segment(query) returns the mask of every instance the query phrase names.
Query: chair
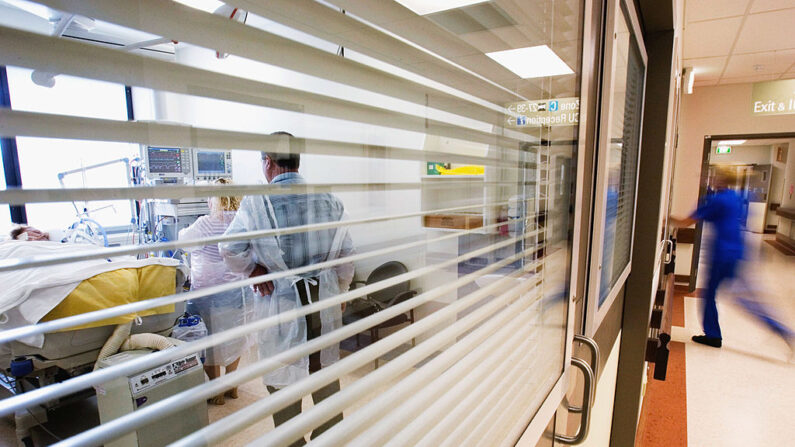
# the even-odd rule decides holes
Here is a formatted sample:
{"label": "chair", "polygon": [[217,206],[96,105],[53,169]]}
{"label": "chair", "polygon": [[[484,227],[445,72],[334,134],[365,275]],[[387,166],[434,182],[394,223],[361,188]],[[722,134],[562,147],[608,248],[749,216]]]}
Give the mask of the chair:
{"label": "chair", "polygon": [[[343,316],[343,324],[349,324],[392,306],[405,301],[417,295],[417,290],[411,290],[409,281],[405,281],[368,294],[364,297],[355,300],[349,303]],[[405,265],[396,261],[389,261],[379,266],[371,272],[366,281],[355,281],[351,284],[353,288],[363,285],[369,285],[409,272]],[[406,323],[413,324],[415,320],[413,308],[388,320],[369,328],[371,343],[376,343],[380,339],[379,330],[400,325]],[[356,337],[357,347],[361,345],[358,333]],[[412,337],[412,346],[416,345],[415,339]],[[378,359],[375,359],[375,367],[378,368]]]}

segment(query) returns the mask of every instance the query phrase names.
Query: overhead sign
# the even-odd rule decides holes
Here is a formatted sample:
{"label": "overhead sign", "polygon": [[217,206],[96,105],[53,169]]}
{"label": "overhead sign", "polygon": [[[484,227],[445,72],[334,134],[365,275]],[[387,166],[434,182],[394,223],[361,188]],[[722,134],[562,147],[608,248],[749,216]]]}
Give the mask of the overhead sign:
{"label": "overhead sign", "polygon": [[579,98],[575,97],[568,98],[559,98],[548,100],[525,101],[506,104],[506,108],[513,114],[506,114],[506,126],[515,128],[534,127],[570,126],[579,124]]}
{"label": "overhead sign", "polygon": [[717,146],[716,150],[716,154],[727,154],[731,153],[731,147],[729,146]]}
{"label": "overhead sign", "polygon": [[752,91],[751,111],[752,115],[770,115],[795,114],[795,79],[773,81],[754,83]]}

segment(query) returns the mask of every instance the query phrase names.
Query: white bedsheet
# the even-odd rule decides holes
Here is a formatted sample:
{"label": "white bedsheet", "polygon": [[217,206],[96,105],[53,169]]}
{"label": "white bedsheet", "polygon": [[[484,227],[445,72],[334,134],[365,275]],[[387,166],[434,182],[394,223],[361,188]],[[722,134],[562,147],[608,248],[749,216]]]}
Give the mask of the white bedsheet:
{"label": "white bedsheet", "polygon": [[[83,280],[108,271],[126,268],[137,268],[150,265],[178,266],[180,261],[167,258],[150,258],[139,260],[132,257],[119,257],[111,259],[98,259],[40,267],[27,268],[13,271],[0,272],[0,283],[5,290],[0,295],[0,331],[36,323],[54,308],[74,290]],[[51,242],[36,242],[8,241],[0,244],[0,259],[21,258],[32,258],[44,256],[73,254],[80,251],[89,251],[96,250],[97,246]],[[43,347],[44,335],[38,335],[18,340],[24,343],[39,348]]]}

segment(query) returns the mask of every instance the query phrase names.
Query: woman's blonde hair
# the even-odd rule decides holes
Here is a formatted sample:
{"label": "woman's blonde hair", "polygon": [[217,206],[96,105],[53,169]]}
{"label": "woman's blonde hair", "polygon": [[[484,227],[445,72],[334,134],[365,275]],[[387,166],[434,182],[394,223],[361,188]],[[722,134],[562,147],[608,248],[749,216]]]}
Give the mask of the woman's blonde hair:
{"label": "woman's blonde hair", "polygon": [[[214,197],[210,200],[215,200],[218,205],[218,211],[237,211],[240,206],[241,198],[236,196],[231,196],[227,197]],[[219,178],[214,181],[213,184],[222,185],[232,184],[231,180],[223,178]]]}

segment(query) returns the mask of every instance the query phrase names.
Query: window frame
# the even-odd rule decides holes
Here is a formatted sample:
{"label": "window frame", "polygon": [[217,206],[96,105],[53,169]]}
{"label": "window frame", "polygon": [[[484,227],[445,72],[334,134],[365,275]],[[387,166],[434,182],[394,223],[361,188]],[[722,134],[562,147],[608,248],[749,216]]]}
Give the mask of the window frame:
{"label": "window frame", "polygon": [[[23,188],[21,167],[16,137],[3,137],[0,142],[0,150],[2,150],[2,159],[5,178],[5,188]],[[11,95],[11,88],[6,66],[0,66],[0,106],[12,110]],[[10,210],[11,224],[28,225],[26,205],[7,205]],[[130,86],[119,84],[123,87],[125,110],[128,121],[135,121],[132,96],[132,90]],[[117,225],[105,227],[105,231],[111,236],[130,232],[130,224],[125,225]],[[133,214],[130,218],[137,219],[137,215]],[[89,81],[94,81],[94,79],[84,78]]]}
{"label": "window frame", "polygon": [[[632,229],[630,236],[628,263],[622,270],[616,282],[610,289],[604,302],[600,304],[601,275],[604,253],[605,224],[607,205],[609,147],[611,116],[613,103],[612,98],[615,80],[614,63],[618,56],[614,38],[608,38],[615,32],[620,13],[627,22],[630,34],[630,50],[634,46],[641,58],[643,65],[643,89],[640,97],[641,105],[638,122],[642,124],[645,105],[644,103],[646,82],[648,71],[648,58],[637,13],[633,4],[628,4],[626,0],[613,0],[608,2],[604,44],[605,48],[602,72],[600,107],[600,117],[598,127],[594,208],[590,252],[591,252],[585,316],[585,336],[593,337],[621,291],[630,273],[634,241],[635,223],[637,211],[637,186],[634,191],[633,202]],[[635,185],[639,178],[639,166],[641,154],[642,130],[641,124],[638,134],[638,154],[635,165]]]}

